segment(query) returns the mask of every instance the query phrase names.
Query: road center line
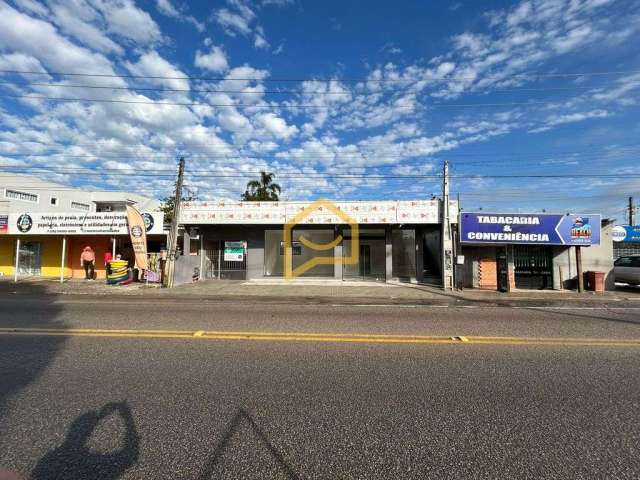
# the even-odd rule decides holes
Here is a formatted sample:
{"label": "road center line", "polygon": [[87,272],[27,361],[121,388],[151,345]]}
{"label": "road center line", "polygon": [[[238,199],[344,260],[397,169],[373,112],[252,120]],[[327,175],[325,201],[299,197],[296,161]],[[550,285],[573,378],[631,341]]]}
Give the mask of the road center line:
{"label": "road center line", "polygon": [[343,343],[398,344],[456,344],[461,345],[480,344],[505,345],[587,346],[640,347],[640,339],[610,338],[528,337],[475,336],[461,335],[443,336],[339,333],[273,332],[229,331],[217,331],[149,330],[96,329],[23,328],[0,328],[0,336],[51,336],[84,337],[135,338],[164,338],[190,340],[194,341],[211,340],[277,341]]}

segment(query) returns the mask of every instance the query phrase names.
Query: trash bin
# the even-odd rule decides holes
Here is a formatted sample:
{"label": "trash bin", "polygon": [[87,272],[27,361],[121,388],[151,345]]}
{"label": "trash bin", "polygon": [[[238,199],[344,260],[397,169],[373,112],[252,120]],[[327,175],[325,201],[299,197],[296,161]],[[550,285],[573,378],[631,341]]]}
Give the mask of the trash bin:
{"label": "trash bin", "polygon": [[586,274],[586,290],[602,293],[604,292],[604,284],[605,272],[589,271]]}

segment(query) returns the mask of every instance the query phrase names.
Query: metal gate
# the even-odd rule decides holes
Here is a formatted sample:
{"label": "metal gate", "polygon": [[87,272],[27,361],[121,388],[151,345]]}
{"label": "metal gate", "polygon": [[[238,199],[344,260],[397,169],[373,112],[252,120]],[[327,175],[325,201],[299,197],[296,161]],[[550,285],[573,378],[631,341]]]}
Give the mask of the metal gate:
{"label": "metal gate", "polygon": [[246,247],[241,260],[225,261],[224,248],[225,250],[225,241],[215,241],[210,243],[205,250],[204,269],[204,278],[209,279],[219,279],[246,280],[247,252]]}
{"label": "metal gate", "polygon": [[553,261],[550,247],[530,245],[514,245],[515,287],[523,289],[553,289],[552,270]]}

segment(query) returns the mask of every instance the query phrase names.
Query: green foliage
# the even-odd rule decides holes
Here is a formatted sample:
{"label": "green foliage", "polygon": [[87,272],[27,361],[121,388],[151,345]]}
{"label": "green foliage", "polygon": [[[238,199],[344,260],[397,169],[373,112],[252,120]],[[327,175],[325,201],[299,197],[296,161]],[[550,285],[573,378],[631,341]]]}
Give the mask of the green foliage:
{"label": "green foliage", "polygon": [[278,201],[281,188],[279,185],[273,182],[275,175],[272,173],[268,173],[264,171],[260,171],[260,180],[253,180],[247,183],[247,188],[240,198],[244,201]]}

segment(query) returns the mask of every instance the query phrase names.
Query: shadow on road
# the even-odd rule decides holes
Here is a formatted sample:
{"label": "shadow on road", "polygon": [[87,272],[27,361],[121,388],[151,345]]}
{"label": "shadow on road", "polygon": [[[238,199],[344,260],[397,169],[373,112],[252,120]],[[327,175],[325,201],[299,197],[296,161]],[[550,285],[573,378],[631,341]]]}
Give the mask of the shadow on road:
{"label": "shadow on road", "polygon": [[264,432],[256,423],[251,415],[243,409],[240,409],[233,418],[216,447],[213,454],[206,464],[201,475],[199,476],[199,480],[207,480],[211,479],[213,474],[229,445],[232,438],[236,433],[243,422],[247,422],[253,432],[259,440],[265,447],[290,480],[298,480],[300,477],[287,462],[281,453],[273,446]]}
{"label": "shadow on road", "polygon": [[[39,460],[31,475],[33,480],[56,479],[90,479],[97,478],[107,480],[114,480],[119,478],[131,467],[137,463],[139,456],[139,446],[140,440],[130,408],[126,402],[106,404],[100,411],[89,411],[76,418],[69,428],[65,440],[62,445],[49,452]],[[119,415],[125,426],[125,437],[120,449],[107,453],[101,453],[91,450],[87,443],[98,426],[112,415]]]}
{"label": "shadow on road", "polygon": [[[0,336],[0,418],[4,415],[11,399],[40,376],[61,350],[67,340],[65,336],[45,337],[23,336]],[[62,308],[54,302],[58,296],[47,294],[44,287],[37,285],[21,285],[2,281],[0,285],[0,327],[26,327],[35,320],[41,326],[48,326],[64,329],[65,325],[58,317]]]}

